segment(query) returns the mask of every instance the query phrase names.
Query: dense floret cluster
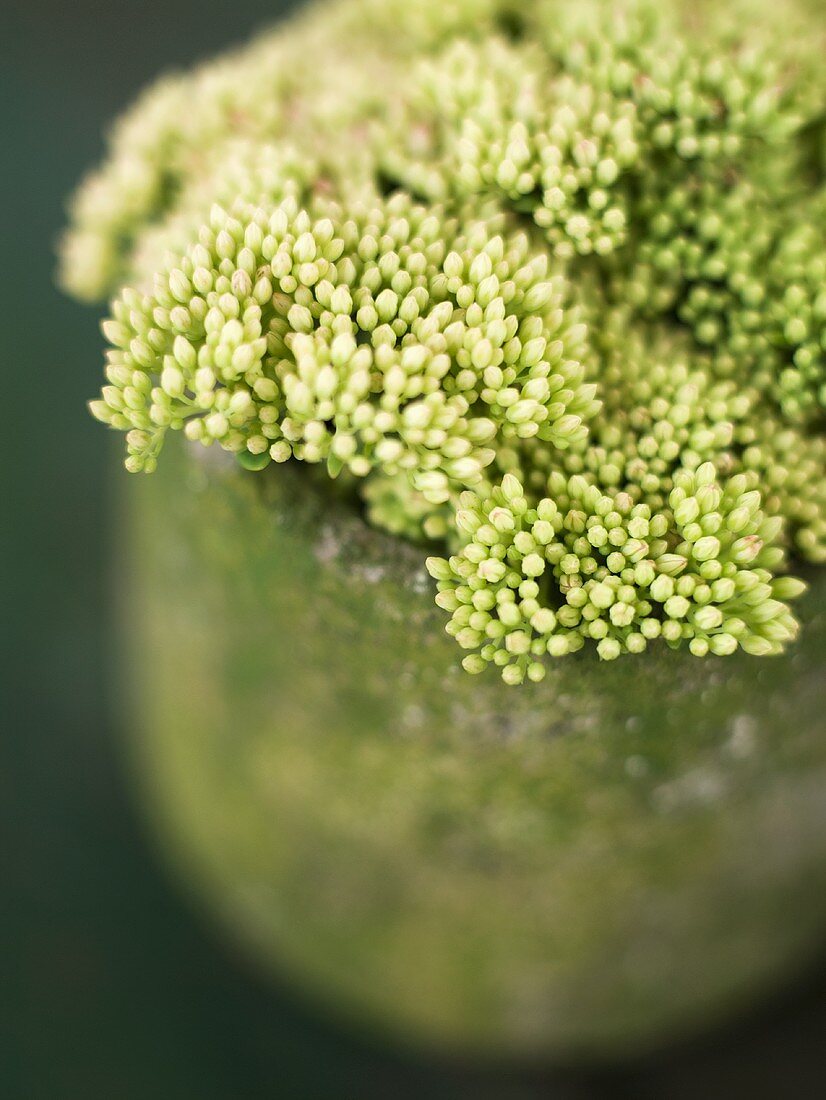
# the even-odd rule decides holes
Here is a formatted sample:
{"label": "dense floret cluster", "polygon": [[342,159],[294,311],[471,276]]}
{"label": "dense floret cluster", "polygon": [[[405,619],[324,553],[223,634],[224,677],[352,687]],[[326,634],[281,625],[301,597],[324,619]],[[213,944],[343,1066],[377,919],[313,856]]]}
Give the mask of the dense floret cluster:
{"label": "dense floret cluster", "polygon": [[799,594],[803,583],[790,576],[773,576],[784,555],[775,542],[783,520],[763,514],[759,491],[747,489],[748,477],[735,474],[720,487],[714,463],[703,463],[696,471],[678,470],[665,508],[656,511],[624,491],[609,494],[580,475],[552,474],[546,495],[533,507],[519,481],[510,473],[484,499],[471,491],[460,496],[456,522],[467,542],[451,559],[428,558],[428,568],[438,583],[437,604],[452,614],[448,629],[462,648],[475,651],[462,662],[467,671],[480,673],[489,661],[500,667],[507,683],[544,679],[543,654],[558,656],[580,649],[586,640],[593,640],[603,660],[645,650],[649,641],[662,637],[672,647],[685,642],[696,656],[731,654],[739,647],[757,656],[777,653],[796,634],[797,624],[783,601]]}
{"label": "dense floret cluster", "polygon": [[822,74],[826,21],[810,3],[564,0],[519,5],[507,0],[329,0],[233,55],[155,86],[114,130],[108,161],[78,191],[62,250],[62,281],[78,297],[95,298],[119,287],[105,325],[107,383],[91,408],[98,420],[127,433],[128,470],[152,472],[168,431],[232,452],[249,471],[290,460],[320,465],[353,488],[371,522],[398,535],[447,547],[449,557],[427,559],[469,672],[495,663],[508,683],[543,677],[542,655],[559,656],[592,643],[604,659],[641,651],[657,638],[696,654],[777,653],[796,633],[788,602],[802,587],[784,574],[788,557],[826,562],[826,83]]}

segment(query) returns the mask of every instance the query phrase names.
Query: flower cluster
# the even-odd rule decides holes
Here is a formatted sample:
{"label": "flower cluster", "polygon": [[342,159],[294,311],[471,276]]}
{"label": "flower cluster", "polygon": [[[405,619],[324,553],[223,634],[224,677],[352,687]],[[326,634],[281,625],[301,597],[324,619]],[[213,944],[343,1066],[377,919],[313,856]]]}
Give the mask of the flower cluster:
{"label": "flower cluster", "polygon": [[429,561],[470,672],[495,663],[509,683],[542,678],[542,658],[594,645],[603,659],[641,651],[655,638],[701,654],[776,653],[796,632],[786,602],[801,586],[785,575],[787,556],[826,563],[826,92],[822,64],[824,23],[816,0],[620,0],[534,0],[319,0],[290,22],[231,55],[155,85],[113,131],[108,160],[78,191],[61,251],[63,285],[82,298],[118,290],[106,322],[106,383],[92,413],[126,435],[128,470],[152,472],[168,431],[230,451],[248,471],[291,460],[320,465],[352,487],[371,523],[413,541],[440,544],[453,556]]}
{"label": "flower cluster", "polygon": [[535,438],[552,448],[567,448],[586,437],[585,419],[596,410],[595,385],[584,381],[584,366],[572,355],[582,348],[583,330],[561,306],[559,284],[547,278],[548,257],[531,254],[524,233],[490,236],[491,220],[461,229],[438,209],[418,207],[401,193],[389,200],[345,212],[330,202],[326,216],[313,218],[289,198],[272,211],[240,203],[231,214],[216,206],[193,247],[155,276],[150,293],[125,290],[103,328],[112,345],[106,370],[109,384],[91,410],[103,422],[128,431],[129,470],[153,470],[167,430],[183,429],[189,439],[238,453],[249,469],[294,458],[364,478],[375,469],[389,477],[406,472],[412,485],[431,505],[443,504],[457,488],[476,485],[495,457],[494,442]]}
{"label": "flower cluster", "polygon": [[411,92],[385,124],[377,129],[377,155],[387,176],[414,193],[437,199],[495,193],[504,207],[530,214],[546,235],[556,255],[567,258],[577,254],[606,254],[623,241],[627,220],[624,197],[616,197],[614,183],[639,160],[633,104],[566,74],[553,78],[533,45],[512,45],[495,38],[481,47],[461,40],[434,60],[426,59],[414,73]]}
{"label": "flower cluster", "polygon": [[747,490],[746,475],[737,475],[719,485],[714,464],[705,462],[694,473],[683,469],[676,475],[666,508],[656,511],[621,491],[609,495],[580,476],[552,475],[546,496],[532,507],[519,481],[511,474],[484,496],[469,491],[462,494],[455,522],[466,543],[450,558],[429,557],[427,567],[438,583],[437,604],[452,614],[447,629],[463,649],[475,651],[462,662],[468,672],[481,672],[489,662],[499,666],[507,684],[545,678],[542,655],[560,656],[576,651],[591,639],[602,660],[644,651],[651,640],[662,638],[672,647],[685,644],[694,656],[727,655],[740,648],[756,656],[777,653],[796,634],[797,624],[785,601],[801,593],[803,583],[791,577],[774,577],[784,552],[776,543],[782,520],[763,514],[759,492]]}

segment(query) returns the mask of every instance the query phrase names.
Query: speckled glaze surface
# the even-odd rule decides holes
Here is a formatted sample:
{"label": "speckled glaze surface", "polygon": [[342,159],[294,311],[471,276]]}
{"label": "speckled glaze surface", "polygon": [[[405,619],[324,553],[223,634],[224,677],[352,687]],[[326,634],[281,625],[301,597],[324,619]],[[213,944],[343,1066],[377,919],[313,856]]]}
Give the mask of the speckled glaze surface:
{"label": "speckled glaze surface", "polygon": [[495,675],[464,675],[416,549],[369,529],[348,506],[317,494],[299,472],[284,468],[253,475],[171,450],[158,474],[126,489],[125,634],[136,716],[135,756],[149,810],[179,869],[263,965],[288,975],[349,1018],[363,1018],[401,1038],[448,1047],[547,1057],[626,1054],[711,1025],[804,965],[826,931],[826,689],[826,585],[820,577],[800,603],[803,639],[781,658],[696,658],[662,648],[605,665],[587,652],[559,659],[543,683],[510,690]]}

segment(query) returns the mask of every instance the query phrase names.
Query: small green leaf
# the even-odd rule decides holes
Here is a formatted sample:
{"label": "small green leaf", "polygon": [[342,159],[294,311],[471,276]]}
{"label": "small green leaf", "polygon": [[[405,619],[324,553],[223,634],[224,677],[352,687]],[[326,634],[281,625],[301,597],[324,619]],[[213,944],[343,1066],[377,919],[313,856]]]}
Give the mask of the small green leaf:
{"label": "small green leaf", "polygon": [[251,471],[260,471],[266,468],[270,464],[271,460],[269,453],[265,451],[259,454],[253,454],[247,450],[237,455],[238,463],[245,469]]}

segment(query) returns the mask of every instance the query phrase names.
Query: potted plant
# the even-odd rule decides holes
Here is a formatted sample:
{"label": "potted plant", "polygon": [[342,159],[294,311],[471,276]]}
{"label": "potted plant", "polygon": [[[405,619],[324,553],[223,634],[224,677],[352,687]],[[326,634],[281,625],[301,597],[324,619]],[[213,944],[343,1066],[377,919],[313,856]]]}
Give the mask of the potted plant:
{"label": "potted plant", "polygon": [[750,0],[747,30],[709,7],[537,3],[528,14],[503,0],[455,5],[346,0],[318,7],[239,53],[154,88],[113,134],[111,159],[80,190],[63,250],[64,282],[83,297],[120,285],[105,325],[108,379],[92,413],[127,436],[129,470],[151,473],[124,501],[123,604],[137,751],[147,797],[181,868],[260,957],[375,1025],[445,1046],[549,1055],[639,1050],[723,1016],[805,960],[822,939],[826,889],[822,664],[826,591],[814,567],[825,558],[823,89],[815,34],[778,37],[772,6]]}

